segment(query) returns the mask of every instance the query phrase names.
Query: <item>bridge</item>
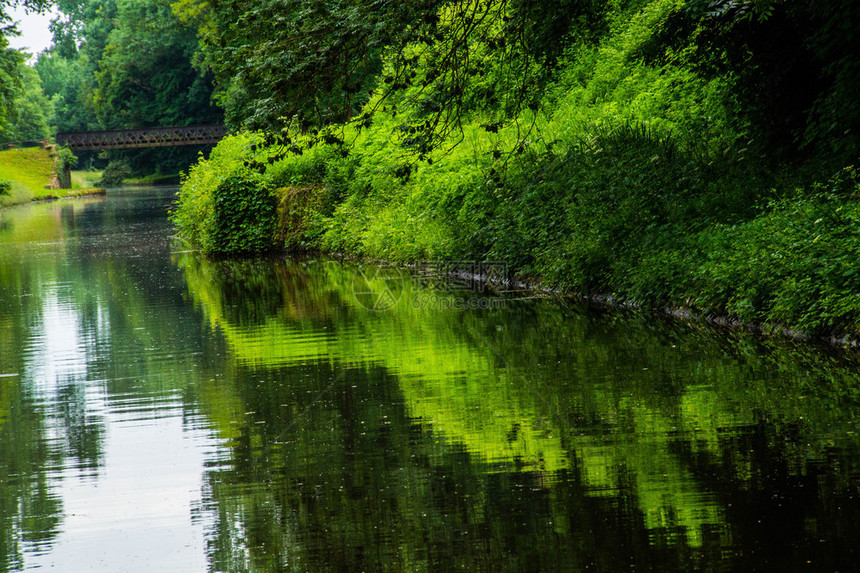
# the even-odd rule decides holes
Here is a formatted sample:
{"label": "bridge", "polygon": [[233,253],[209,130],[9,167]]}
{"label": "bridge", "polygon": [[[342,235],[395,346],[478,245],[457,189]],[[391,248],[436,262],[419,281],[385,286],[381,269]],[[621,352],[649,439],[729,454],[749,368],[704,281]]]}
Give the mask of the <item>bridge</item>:
{"label": "bridge", "polygon": [[121,149],[215,144],[223,138],[227,132],[225,126],[215,125],[204,125],[202,126],[174,127],[160,127],[137,129],[58,133],[56,137],[57,143],[78,151],[91,150]]}

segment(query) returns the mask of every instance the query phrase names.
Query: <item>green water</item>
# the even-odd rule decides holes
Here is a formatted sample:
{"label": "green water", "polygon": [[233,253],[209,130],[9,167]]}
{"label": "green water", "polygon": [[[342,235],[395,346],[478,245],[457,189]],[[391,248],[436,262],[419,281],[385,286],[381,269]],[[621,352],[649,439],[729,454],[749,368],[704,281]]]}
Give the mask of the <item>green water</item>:
{"label": "green water", "polygon": [[172,200],[170,191],[141,190],[112,193],[105,199],[27,206],[0,213],[0,552],[0,572],[49,567],[59,571],[416,571],[435,570],[536,571],[706,570],[723,571],[857,570],[856,524],[860,522],[860,372],[857,361],[837,351],[716,332],[630,313],[591,309],[564,301],[470,291],[468,281],[431,280],[401,271],[321,259],[212,262],[173,247],[165,210]]}

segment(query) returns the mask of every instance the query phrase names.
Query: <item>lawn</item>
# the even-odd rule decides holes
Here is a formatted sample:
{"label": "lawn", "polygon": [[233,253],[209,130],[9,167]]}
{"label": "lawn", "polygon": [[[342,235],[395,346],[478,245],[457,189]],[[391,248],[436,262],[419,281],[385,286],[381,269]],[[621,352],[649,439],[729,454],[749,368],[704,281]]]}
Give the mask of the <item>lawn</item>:
{"label": "lawn", "polygon": [[49,183],[52,171],[52,160],[49,151],[36,147],[0,151],[0,180],[12,181],[12,190],[7,196],[0,196],[0,207],[27,202],[32,200],[53,197],[65,197],[79,195],[83,190],[96,191],[94,182],[100,177],[100,173],[88,172],[73,172],[73,190],[54,190],[45,188]]}
{"label": "lawn", "polygon": [[102,177],[103,171],[82,171],[72,170],[72,185],[73,189],[92,189],[97,187]]}
{"label": "lawn", "polygon": [[12,192],[7,196],[0,197],[0,206],[24,202],[37,198],[57,195],[59,191],[44,189],[49,183],[52,170],[52,160],[47,150],[36,147],[0,151],[0,180],[12,181]]}

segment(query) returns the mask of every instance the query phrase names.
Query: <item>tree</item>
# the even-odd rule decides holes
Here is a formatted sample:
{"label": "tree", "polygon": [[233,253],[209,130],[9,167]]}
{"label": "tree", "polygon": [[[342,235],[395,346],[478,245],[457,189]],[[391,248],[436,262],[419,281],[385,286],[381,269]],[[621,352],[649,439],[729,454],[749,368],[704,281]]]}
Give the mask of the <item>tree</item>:
{"label": "tree", "polygon": [[196,30],[189,26],[181,24],[171,10],[167,0],[151,0],[147,2],[118,0],[115,27],[110,33],[96,75],[98,86],[94,95],[95,110],[102,125],[112,128],[130,128],[213,123],[220,121],[220,113],[211,103],[211,79],[196,73],[190,64],[197,47]]}
{"label": "tree", "polygon": [[38,134],[38,138],[47,137],[47,126],[51,116],[50,107],[41,93],[41,88],[36,87],[39,79],[29,67],[23,65],[25,58],[20,52],[9,48],[8,37],[20,34],[8,13],[8,8],[22,6],[27,12],[43,12],[53,4],[53,0],[0,0],[0,124],[4,132],[4,137],[19,138],[12,131],[11,125],[17,122],[26,137]]}
{"label": "tree", "polygon": [[5,36],[0,35],[0,124],[4,123],[8,120],[9,116],[14,115],[14,102],[16,94],[20,87],[19,67],[23,60],[23,56],[18,51],[11,49]]}
{"label": "tree", "polygon": [[45,94],[51,100],[53,115],[50,123],[61,131],[84,131],[98,128],[98,121],[92,108],[91,95],[94,82],[92,69],[88,58],[82,54],[72,60],[60,56],[58,48],[54,47],[38,55],[34,68],[40,76]]}
{"label": "tree", "polygon": [[40,139],[48,136],[49,104],[42,94],[38,76],[25,64],[26,58],[22,53],[9,47],[8,37],[18,35],[18,31],[6,10],[11,7],[20,6],[31,12],[45,10],[50,4],[50,0],[0,0],[0,138],[8,141],[23,139]]}
{"label": "tree", "polygon": [[26,141],[46,139],[51,135],[49,120],[52,115],[52,107],[50,102],[43,92],[39,76],[35,70],[19,61],[17,73],[20,79],[19,87],[14,95],[13,102],[14,114],[5,121],[0,121],[0,140],[9,141]]}
{"label": "tree", "polygon": [[[228,120],[232,125],[278,132],[296,118],[303,129],[350,121],[371,122],[369,115],[358,117],[364,105],[374,97],[378,108],[398,94],[407,94],[396,105],[417,111],[416,121],[409,126],[410,139],[418,149],[429,149],[460,123],[460,114],[479,101],[499,110],[503,117],[512,117],[523,107],[536,105],[536,95],[549,79],[553,64],[574,28],[584,30],[600,21],[602,7],[595,1],[555,0],[406,0],[306,2],[298,0],[212,0],[208,2],[181,0],[173,8],[182,17],[198,21],[205,62],[215,73]],[[486,77],[487,81],[475,82],[474,77]]]}

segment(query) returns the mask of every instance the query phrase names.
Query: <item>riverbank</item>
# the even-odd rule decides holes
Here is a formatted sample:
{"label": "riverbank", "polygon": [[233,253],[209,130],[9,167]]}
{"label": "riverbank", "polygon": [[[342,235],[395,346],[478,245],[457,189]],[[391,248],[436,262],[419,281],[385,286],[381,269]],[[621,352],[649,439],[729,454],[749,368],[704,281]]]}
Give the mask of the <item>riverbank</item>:
{"label": "riverbank", "polygon": [[[555,291],[654,309],[680,309],[700,317],[726,317],[723,322],[766,325],[771,332],[795,332],[847,342],[857,337],[860,312],[860,276],[855,265],[860,258],[860,184],[856,170],[848,167],[829,179],[795,187],[769,188],[764,174],[748,178],[742,174],[697,184],[688,193],[677,183],[685,177],[671,162],[689,168],[688,158],[644,162],[660,149],[619,144],[593,161],[589,151],[569,152],[564,163],[554,167],[563,173],[529,181],[523,173],[503,186],[497,199],[480,183],[456,182],[457,206],[444,205],[452,182],[439,184],[437,200],[413,183],[381,186],[366,174],[334,179],[349,161],[354,172],[370,171],[366,155],[338,160],[334,149],[321,149],[276,163],[262,175],[250,172],[242,165],[264,151],[251,151],[252,136],[234,136],[214,151],[210,159],[193,168],[185,181],[174,220],[185,237],[208,253],[225,256],[260,250],[311,250],[341,253],[396,262],[476,260],[503,261],[515,276]],[[564,172],[584,169],[585,184],[563,189]],[[758,200],[732,201],[731,189],[744,191]]]}
{"label": "riverbank", "polygon": [[[820,337],[850,340],[860,336],[860,174],[856,168],[859,148],[849,129],[818,137],[821,115],[758,101],[764,80],[783,80],[766,60],[738,71],[720,57],[721,50],[758,50],[742,42],[751,32],[741,20],[700,19],[676,1],[654,0],[616,8],[593,36],[575,37],[531,106],[508,116],[488,99],[518,98],[520,92],[495,94],[487,82],[502,64],[488,56],[465,89],[472,107],[462,113],[446,139],[432,147],[421,143],[419,126],[431,116],[433,100],[419,84],[387,97],[384,77],[365,108],[364,120],[316,131],[293,129],[285,140],[266,133],[228,136],[187,174],[173,218],[182,236],[203,251],[223,257],[276,249],[334,252],[404,263],[418,261],[501,261],[518,277],[556,291],[647,308],[689,309],[691,313]],[[416,57],[414,82],[434,71]],[[755,31],[758,35],[780,32],[779,22]]]}
{"label": "riverbank", "polygon": [[6,181],[10,184],[6,193],[0,192],[0,208],[28,202],[104,194],[104,189],[83,186],[81,176],[73,177],[73,189],[48,189],[53,173],[53,158],[48,150],[38,147],[29,148],[9,149],[0,151],[0,181]]}
{"label": "riverbank", "polygon": [[123,182],[123,186],[134,186],[138,187],[151,186],[178,186],[181,182],[181,176],[178,172],[174,174],[153,174],[143,177],[125,179]]}
{"label": "riverbank", "polygon": [[287,255],[291,261],[297,257],[302,261],[318,256],[329,257],[340,262],[347,262],[358,265],[371,264],[383,269],[391,269],[408,273],[417,281],[438,286],[444,295],[450,295],[447,285],[470,285],[470,289],[496,296],[524,296],[570,302],[574,304],[584,303],[592,307],[639,314],[644,313],[651,317],[672,322],[678,321],[692,325],[703,326],[727,333],[749,333],[786,340],[854,350],[860,348],[860,339],[855,335],[843,333],[813,334],[779,324],[751,322],[732,315],[711,313],[690,307],[647,305],[605,294],[585,294],[561,290],[538,279],[507,274],[507,264],[497,262],[484,263],[477,261],[446,261],[394,262],[389,260],[373,259],[345,253],[328,253],[317,250],[300,252],[286,251],[271,254],[275,256]]}
{"label": "riverbank", "polygon": [[50,182],[52,171],[53,161],[48,151],[39,147],[12,149],[0,151],[0,179],[12,183],[7,194],[0,194],[0,207],[8,206],[40,199],[57,193],[57,191],[44,188]]}

